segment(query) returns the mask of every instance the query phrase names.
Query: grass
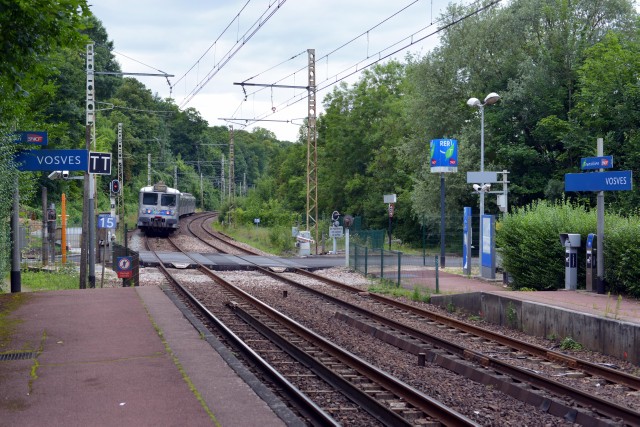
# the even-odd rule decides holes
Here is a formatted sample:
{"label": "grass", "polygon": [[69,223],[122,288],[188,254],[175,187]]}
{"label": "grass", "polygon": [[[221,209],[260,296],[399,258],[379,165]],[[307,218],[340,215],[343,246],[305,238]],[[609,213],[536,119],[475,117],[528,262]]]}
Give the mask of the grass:
{"label": "grass", "polygon": [[[69,268],[65,268],[58,271],[21,271],[21,285],[22,291],[46,291],[72,289],[79,289],[79,274]],[[3,288],[0,293],[7,291]]]}

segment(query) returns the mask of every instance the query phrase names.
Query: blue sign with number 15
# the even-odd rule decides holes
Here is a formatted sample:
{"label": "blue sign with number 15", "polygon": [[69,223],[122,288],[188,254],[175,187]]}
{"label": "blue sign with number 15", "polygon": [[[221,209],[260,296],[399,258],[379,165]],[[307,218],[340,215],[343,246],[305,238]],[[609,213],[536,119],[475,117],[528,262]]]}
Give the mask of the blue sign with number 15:
{"label": "blue sign with number 15", "polygon": [[112,229],[116,228],[117,222],[116,223],[116,218],[110,215],[106,214],[101,214],[99,215],[98,216],[98,228],[103,228]]}

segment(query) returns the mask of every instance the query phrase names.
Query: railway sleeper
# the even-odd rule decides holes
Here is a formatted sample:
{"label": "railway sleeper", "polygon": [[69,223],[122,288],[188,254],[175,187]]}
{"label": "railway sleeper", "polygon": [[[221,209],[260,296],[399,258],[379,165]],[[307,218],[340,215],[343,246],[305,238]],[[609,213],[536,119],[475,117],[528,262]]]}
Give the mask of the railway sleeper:
{"label": "railway sleeper", "polygon": [[486,385],[490,385],[504,393],[518,400],[522,401],[550,414],[577,424],[601,427],[606,426],[619,425],[619,421],[608,418],[603,419],[595,413],[586,408],[574,408],[571,403],[564,402],[556,398],[552,398],[550,394],[505,375],[497,373],[490,369],[476,367],[473,361],[463,359],[444,350],[438,349],[424,345],[420,347],[408,342],[401,335],[379,329],[376,326],[342,312],[336,312],[335,317],[348,325],[367,333],[386,343],[414,354],[424,353],[427,360],[473,381]]}

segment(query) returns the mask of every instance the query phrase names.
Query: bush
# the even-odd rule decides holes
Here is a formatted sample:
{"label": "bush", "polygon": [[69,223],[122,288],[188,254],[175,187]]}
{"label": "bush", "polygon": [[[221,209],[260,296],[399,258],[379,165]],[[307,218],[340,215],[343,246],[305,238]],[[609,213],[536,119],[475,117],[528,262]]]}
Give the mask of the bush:
{"label": "bush", "polygon": [[[503,267],[513,278],[512,286],[516,289],[527,288],[538,290],[552,290],[564,287],[564,248],[560,242],[559,233],[577,233],[583,236],[582,241],[586,240],[586,235],[596,231],[596,212],[588,212],[585,208],[573,205],[565,201],[555,204],[544,201],[538,201],[505,216],[496,228],[496,242],[501,254]],[[579,268],[578,283],[585,283],[585,254],[583,250],[578,250],[578,261]]]}
{"label": "bush", "polygon": [[623,293],[640,298],[640,245],[640,217],[636,216],[625,218],[615,215],[610,221],[607,217],[605,232],[606,236],[604,240],[605,268],[605,278],[609,286],[608,291]]}
{"label": "bush", "polygon": [[[589,233],[596,233],[597,225],[597,212],[563,201],[555,204],[544,201],[539,201],[505,216],[496,227],[496,242],[501,254],[503,267],[513,279],[512,287],[521,290],[552,290],[564,287],[564,250],[559,239],[559,234],[564,232],[581,234],[582,245],[578,252],[578,287],[584,287],[586,276],[586,238]],[[605,277],[609,291],[640,297],[640,216],[636,213],[631,216],[624,217],[619,214],[607,212],[605,216],[605,234],[604,245]]]}

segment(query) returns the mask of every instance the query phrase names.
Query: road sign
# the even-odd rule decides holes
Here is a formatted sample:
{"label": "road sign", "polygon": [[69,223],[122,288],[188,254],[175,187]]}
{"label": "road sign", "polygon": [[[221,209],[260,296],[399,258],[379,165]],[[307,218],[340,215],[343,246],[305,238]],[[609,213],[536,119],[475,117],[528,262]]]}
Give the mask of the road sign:
{"label": "road sign", "polygon": [[458,160],[458,141],[454,139],[436,139],[430,141],[430,164],[432,173],[443,172],[457,172]]}
{"label": "road sign", "polygon": [[46,131],[42,132],[36,131],[18,131],[14,133],[16,136],[15,143],[22,143],[38,145],[42,146],[46,146],[48,142],[48,135]]}
{"label": "road sign", "polygon": [[632,190],[632,171],[617,171],[599,172],[583,173],[565,174],[565,191],[619,191]]}
{"label": "road sign", "polygon": [[133,265],[133,257],[129,256],[119,257],[118,256],[116,269],[118,278],[133,278],[133,273],[132,269]]}
{"label": "road sign", "polygon": [[96,174],[111,175],[111,153],[91,152],[89,154],[89,158],[88,173],[92,174]]}
{"label": "road sign", "polygon": [[14,159],[18,166],[18,170],[23,171],[56,171],[61,170],[70,171],[87,170],[88,164],[88,151],[83,149],[57,150],[25,150],[17,153]]}
{"label": "road sign", "polygon": [[581,169],[585,170],[608,169],[613,167],[613,156],[602,156],[598,157],[594,157],[582,158],[580,163],[581,165]]}
{"label": "road sign", "polygon": [[117,223],[115,217],[107,214],[101,214],[99,215],[98,216],[98,228],[103,228],[112,229],[116,228]]}
{"label": "road sign", "polygon": [[330,226],[329,231],[329,237],[332,238],[338,238],[343,237],[343,227],[341,226]]}
{"label": "road sign", "polygon": [[394,216],[394,204],[392,203],[390,203],[388,207],[388,211],[389,215],[390,218]]}

